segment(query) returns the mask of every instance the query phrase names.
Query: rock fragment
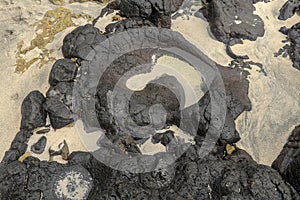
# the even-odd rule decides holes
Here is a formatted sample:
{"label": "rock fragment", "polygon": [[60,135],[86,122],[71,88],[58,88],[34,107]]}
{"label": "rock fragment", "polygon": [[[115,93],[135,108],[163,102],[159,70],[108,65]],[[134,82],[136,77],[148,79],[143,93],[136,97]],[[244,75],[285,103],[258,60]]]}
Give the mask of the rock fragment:
{"label": "rock fragment", "polygon": [[44,136],[42,136],[36,143],[31,146],[31,150],[33,153],[40,154],[44,152],[46,146],[47,140],[48,139]]}
{"label": "rock fragment", "polygon": [[171,26],[171,14],[178,10],[181,5],[183,2],[183,0],[163,0],[159,1],[155,0],[124,0],[120,1],[115,1],[108,5],[108,7],[118,10],[120,10],[120,15],[129,18],[137,18],[135,17],[142,18],[148,20],[154,24],[155,26],[165,28],[170,28]]}
{"label": "rock fragment", "polygon": [[6,152],[2,161],[0,162],[3,163],[9,163],[16,160],[26,152],[28,146],[27,143],[29,139],[32,135],[32,132],[25,130],[21,130],[21,131],[17,133],[13,141],[12,141],[10,149],[7,151]]}
{"label": "rock fragment", "polygon": [[64,127],[74,122],[74,116],[68,107],[58,99],[54,98],[47,98],[46,102],[44,103],[44,107],[47,112],[48,112],[50,120],[51,126],[55,129],[59,129]]}
{"label": "rock fragment", "polygon": [[300,10],[300,1],[298,0],[287,0],[285,4],[284,4],[280,10],[280,15],[279,13],[278,19],[283,20],[287,20],[287,19],[292,17],[296,12]]}
{"label": "rock fragment", "polygon": [[165,146],[167,146],[174,138],[174,131],[169,130],[163,133],[157,133],[151,137],[153,138],[151,139],[152,143],[157,144],[155,143],[160,143]]}
{"label": "rock fragment", "polygon": [[68,59],[59,59],[54,63],[49,76],[49,83],[51,86],[55,86],[56,85],[60,82],[70,82],[74,80],[76,76],[77,72],[77,67],[75,63],[72,60]]}
{"label": "rock fragment", "polygon": [[78,27],[70,33],[66,35],[63,41],[62,52],[65,58],[76,58],[87,59],[89,53],[93,50],[93,46],[103,41],[106,37],[100,34],[100,30],[98,28],[92,27],[94,26],[90,24],[86,24],[88,25]]}
{"label": "rock fragment", "polygon": [[247,0],[211,0],[205,7],[201,9],[203,14],[207,19],[210,25],[210,29],[214,36],[220,41],[227,44],[233,39],[247,39],[253,41],[260,37],[264,36],[264,23],[262,19],[257,15],[253,14],[255,8],[252,2]]}
{"label": "rock fragment", "polygon": [[45,98],[43,94],[38,91],[31,91],[25,98],[22,103],[21,110],[22,117],[21,124],[21,129],[24,130],[28,130],[30,131],[36,128],[45,126],[46,122],[46,116],[47,116],[46,112],[42,106],[45,101]]}
{"label": "rock fragment", "polygon": [[279,31],[284,34],[287,35],[287,41],[282,41],[285,42],[290,42],[290,44],[287,44],[282,47],[275,55],[276,56],[283,55],[289,55],[289,56],[293,63],[293,67],[299,70],[300,70],[300,23],[297,23],[290,28],[284,27],[282,27]]}
{"label": "rock fragment", "polygon": [[58,99],[62,102],[67,106],[70,108],[71,108],[72,104],[72,99],[73,89],[74,83],[72,82],[61,82],[56,85],[52,87],[47,91],[46,96],[48,98],[53,98]]}

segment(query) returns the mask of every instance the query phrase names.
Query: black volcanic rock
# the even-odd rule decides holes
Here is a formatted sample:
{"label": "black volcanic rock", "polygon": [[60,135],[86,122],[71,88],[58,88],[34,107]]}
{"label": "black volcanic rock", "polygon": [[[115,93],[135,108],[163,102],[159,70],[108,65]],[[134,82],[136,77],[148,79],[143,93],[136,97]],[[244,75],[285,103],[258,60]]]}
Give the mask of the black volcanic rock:
{"label": "black volcanic rock", "polygon": [[137,17],[148,18],[151,16],[152,12],[152,6],[150,2],[146,0],[122,0],[124,1],[120,1],[120,14],[125,16],[129,18],[133,17]]}
{"label": "black volcanic rock", "polygon": [[0,164],[0,170],[1,174],[0,179],[0,198],[3,199],[11,200],[16,199],[26,199],[26,191],[25,193],[24,188],[26,181],[27,177],[26,179],[27,172],[25,164],[22,163],[18,161],[14,161],[6,165]]}
{"label": "black volcanic rock", "polygon": [[105,32],[106,34],[110,34],[116,32],[121,32],[126,30],[130,28],[138,28],[146,26],[154,26],[154,24],[148,20],[138,17],[132,17],[134,18],[130,18],[126,19],[113,23],[110,24],[105,27]]}
{"label": "black volcanic rock", "polygon": [[280,30],[279,31],[284,34],[287,35],[287,41],[291,43],[289,44],[284,45],[281,49],[279,49],[278,53],[275,53],[275,56],[283,55],[289,55],[289,56],[293,63],[293,67],[299,70],[300,70],[300,23],[297,23],[290,28],[284,27],[280,28]]}
{"label": "black volcanic rock", "polygon": [[161,1],[155,0],[124,0],[120,1],[115,1],[107,6],[113,9],[120,10],[121,17],[122,16],[123,16],[127,18],[136,18],[136,17],[151,21],[154,25],[158,27],[169,28],[171,27],[171,14],[178,10],[181,5],[183,1],[184,0],[159,0]]}
{"label": "black volcanic rock", "polygon": [[105,40],[105,36],[101,35],[99,29],[90,24],[88,24],[84,26],[80,26],[72,31],[72,32],[66,35],[63,41],[62,52],[65,58],[76,58],[87,59],[88,54],[93,50],[93,46]]}
{"label": "black volcanic rock", "polygon": [[[54,78],[43,106],[49,115],[51,124],[54,129],[65,126],[74,120],[73,114],[70,110],[72,91],[78,87],[82,87],[74,96],[78,95],[82,98],[77,106],[86,128],[102,128],[106,133],[97,142],[99,149],[93,152],[72,152],[66,164],[43,161],[31,156],[25,158],[23,162],[15,161],[26,151],[28,139],[33,133],[23,130],[18,133],[0,165],[0,199],[17,200],[42,198],[46,200],[70,199],[130,199],[134,200],[147,199],[177,200],[192,199],[254,199],[267,200],[271,199],[298,200],[300,197],[296,190],[287,182],[288,178],[284,180],[277,171],[267,166],[257,164],[246,152],[232,145],[233,150],[228,152],[227,145],[239,141],[239,135],[235,128],[234,120],[244,111],[252,109],[248,95],[249,83],[241,63],[236,63],[235,67],[224,67],[217,64],[204,55],[201,51],[189,43],[178,33],[154,29],[135,32],[117,43],[113,40],[94,48],[98,44],[105,39],[96,28],[86,25],[76,29],[64,39],[63,53],[66,58],[80,58],[81,66],[80,75],[76,81],[80,85],[73,86],[73,71],[67,72],[67,78]],[[195,69],[205,74],[208,80],[213,74],[223,82],[212,79],[209,88],[203,89],[205,94],[198,102],[186,108],[183,88],[175,77],[164,75],[146,84],[144,88],[138,91],[133,91],[125,87],[126,81],[134,75],[150,72],[153,66],[153,57],[169,54],[168,50],[176,48],[190,56],[199,58]],[[141,0],[125,0],[113,2],[121,6],[119,11],[130,18],[107,27],[107,34],[144,26],[170,27],[170,13],[177,10],[183,0]],[[162,129],[169,125],[176,125],[185,132],[194,131],[196,143],[188,143],[183,152],[175,151],[162,152],[152,155],[142,155],[138,145],[152,136],[153,141],[168,145],[175,135],[172,131],[152,135],[156,129]],[[229,2],[228,10],[218,11],[213,14],[226,13],[227,20],[223,28],[235,18],[235,14],[241,14],[245,20],[253,19],[253,9],[244,1],[219,1],[209,0],[210,5]],[[258,32],[253,32],[248,23],[239,27],[229,27],[231,35],[222,37],[227,44],[232,38],[245,38],[256,39],[263,25],[259,24]],[[216,128],[209,134],[220,135],[211,146],[212,151],[202,154],[202,145],[206,144],[204,139],[208,134],[211,127]],[[123,53],[110,62],[105,59],[126,48],[131,39],[140,49]],[[288,160],[289,171],[285,177],[298,176],[298,157],[293,157],[292,161]],[[221,110],[224,115],[224,127],[217,129],[213,123],[215,110]],[[43,149],[46,141],[43,136],[35,147],[39,150]],[[292,146],[298,148],[298,136],[292,136]],[[90,51],[94,51],[93,60],[87,60]],[[190,64],[194,60],[181,58]],[[225,105],[221,107],[220,99],[224,100]],[[96,52],[99,47],[104,47],[103,51]],[[291,183],[297,188],[297,180]],[[159,44],[152,48],[153,43]],[[210,74],[205,72],[218,72]],[[143,38],[144,33],[148,38]]]}
{"label": "black volcanic rock", "polygon": [[[125,144],[119,140],[127,139],[131,137],[133,141],[139,144],[150,138],[156,131],[171,125],[176,125],[185,132],[196,135],[197,133],[204,136],[213,125],[211,121],[212,116],[210,94],[208,93],[197,103],[186,109],[182,107],[185,103],[185,97],[183,93],[183,88],[176,78],[168,76],[163,76],[149,83],[141,91],[133,91],[124,86],[116,85],[124,83],[131,75],[150,72],[152,65],[152,58],[154,54],[162,55],[165,52],[157,52],[156,49],[145,49],[123,54],[112,61],[112,63],[105,64],[102,59],[98,61],[95,55],[93,62],[82,63],[80,79],[77,83],[83,81],[79,86],[89,85],[87,82],[95,78],[94,83],[89,86],[94,87],[98,81],[95,100],[87,99],[86,96],[90,96],[89,91],[95,90],[92,88],[83,88],[78,92],[80,113],[87,130],[92,130],[100,127],[105,130],[107,137],[114,143]],[[243,70],[237,67],[229,68],[217,65],[203,54],[187,44],[180,36],[173,33],[164,36],[158,32],[159,37],[157,42],[164,47],[180,46],[179,48],[198,56],[205,67],[218,70],[224,83],[226,95],[223,96],[226,107],[221,109],[224,114],[224,130],[218,133],[214,130],[214,134],[222,134],[221,139],[223,143],[235,143],[240,139],[239,135],[235,129],[234,121],[243,111],[251,109],[251,103],[247,95],[249,84]],[[134,40],[137,35],[136,42],[140,42],[140,37],[148,30],[146,29],[139,34],[135,34],[125,40]],[[157,104],[161,104],[161,108],[157,108]],[[197,118],[198,115],[200,118],[200,124]],[[150,42],[154,42],[152,36]]]}
{"label": "black volcanic rock", "polygon": [[253,0],[253,3],[261,2],[264,1],[266,3],[271,1],[269,0]]}
{"label": "black volcanic rock", "polygon": [[[193,146],[186,150],[188,151],[173,163],[172,163],[168,156],[161,159],[162,154],[155,155],[150,159],[155,159],[157,164],[154,165],[151,172],[136,174],[120,170],[120,171],[113,170],[109,172],[110,176],[103,176],[103,165],[99,165],[101,170],[97,171],[91,171],[93,165],[89,164],[88,170],[96,183],[105,180],[105,186],[102,184],[93,188],[88,199],[108,199],[112,198],[119,199],[161,199],[163,200],[172,199],[233,199],[236,197],[243,199],[261,199],[265,200],[272,199],[284,199],[295,200],[299,198],[298,194],[289,184],[284,181],[278,173],[270,167],[257,164],[248,154],[238,148],[233,154],[222,159],[217,155],[210,154],[199,160],[197,153],[200,147]],[[128,163],[124,160],[119,169],[122,169]],[[145,161],[151,157],[144,156]],[[97,163],[91,159],[90,162]]]}
{"label": "black volcanic rock", "polygon": [[27,143],[30,138],[32,135],[33,134],[29,131],[25,130],[21,130],[21,131],[17,133],[13,141],[12,142],[10,147],[8,151],[7,150],[1,162],[2,163],[8,163],[12,162],[16,160],[22,155],[26,152],[28,146]]}
{"label": "black volcanic rock", "polygon": [[53,64],[49,77],[49,83],[51,86],[55,86],[56,85],[60,82],[70,82],[74,80],[76,76],[77,72],[77,67],[75,63],[72,60],[68,59],[59,59]]}
{"label": "black volcanic rock", "polygon": [[290,52],[290,56],[293,62],[293,67],[299,70],[300,70],[300,23],[296,23],[298,24],[293,25],[289,31],[288,34],[288,39],[290,40],[291,44],[292,51]]}
{"label": "black volcanic rock", "polygon": [[[197,130],[197,136],[196,138],[200,137],[205,137],[209,129],[212,125],[212,118],[211,120],[212,114],[212,109],[210,93],[208,92],[198,101],[198,105],[193,105],[185,109],[187,113],[192,116],[195,115],[194,113],[196,109],[195,106],[199,107],[200,114],[199,112],[200,117],[199,120],[195,126],[198,127]],[[232,144],[238,142],[240,139],[239,133],[236,131],[234,119],[233,115],[231,113],[230,109],[227,104],[226,116],[225,114],[224,124],[219,138],[224,144],[228,143]],[[238,113],[235,113],[235,117],[242,113],[245,109],[245,105],[244,107],[240,102],[237,104],[242,106]],[[196,139],[196,142],[201,143],[201,140]],[[235,112],[234,109],[233,112]]]}
{"label": "black volcanic rock", "polygon": [[69,124],[70,124],[75,121],[74,120],[73,115],[69,108],[62,102],[59,99],[51,97],[49,98],[47,98],[46,101],[43,106],[49,115],[51,126],[55,129],[59,129],[64,127]]}
{"label": "black volcanic rock", "polygon": [[[129,112],[131,117],[136,124],[142,126],[152,124],[159,127],[163,127],[166,125],[176,124],[179,125],[178,120],[180,117],[179,109],[180,111],[180,103],[173,91],[165,86],[160,85],[153,83],[148,83],[146,87],[141,91],[135,91],[131,97],[129,104]],[[155,107],[156,104],[160,104],[160,106]]]}
{"label": "black volcanic rock", "polygon": [[46,112],[43,108],[43,103],[45,102],[45,98],[41,92],[37,91],[31,91],[25,98],[22,103],[21,110],[22,117],[21,124],[21,129],[28,130],[30,131],[38,127],[40,127],[45,126],[46,122]]}
{"label": "black volcanic rock", "polygon": [[163,133],[157,133],[151,137],[153,138],[151,139],[152,143],[157,144],[155,143],[160,143],[165,146],[167,146],[174,138],[174,132],[170,130],[167,131]]}
{"label": "black volcanic rock", "polygon": [[[251,111],[251,102],[248,96],[249,85],[249,81],[247,80],[245,71],[237,66],[232,68],[228,68],[224,67],[218,65],[219,71],[222,77],[225,88],[226,94],[225,96],[226,106],[224,124],[223,130],[219,133],[221,142],[225,144],[228,143],[235,143],[240,140],[240,136],[236,129],[234,120],[244,111]],[[196,141],[200,143],[198,136],[200,137],[204,137],[211,126],[212,126],[211,121],[212,114],[211,95],[209,91],[199,100],[197,105],[193,105],[185,109],[188,116],[195,116],[195,112],[199,112],[199,121],[195,121],[197,124],[191,123],[187,125],[188,129],[193,125],[197,131],[197,137]]]}
{"label": "black volcanic rock", "polygon": [[42,136],[36,143],[31,146],[31,151],[34,153],[39,154],[43,153],[44,150],[46,146],[47,140],[48,139],[44,136]]}
{"label": "black volcanic rock", "polygon": [[71,107],[72,103],[72,99],[73,89],[74,83],[72,82],[61,82],[59,83],[53,87],[49,87],[51,88],[47,91],[46,96],[48,98],[54,98],[58,99],[63,102],[63,103],[69,107]]}
{"label": "black volcanic rock", "polygon": [[287,19],[292,17],[296,12],[300,10],[300,1],[298,0],[287,0],[287,1],[282,7],[280,10],[280,16],[279,14],[278,19],[283,20],[287,20]]}
{"label": "black volcanic rock", "polygon": [[261,18],[257,15],[253,14],[255,8],[252,2],[248,0],[211,0],[208,5],[201,9],[204,15],[207,19],[210,25],[210,29],[213,35],[220,41],[227,44],[233,39],[247,39],[252,41],[257,39],[257,37],[262,37],[264,34],[264,23]]}
{"label": "black volcanic rock", "polygon": [[295,127],[288,139],[287,143],[284,145],[283,149],[279,155],[276,159],[272,164],[272,168],[276,169],[286,181],[288,181],[299,193],[300,191],[300,160],[300,125],[299,125]]}

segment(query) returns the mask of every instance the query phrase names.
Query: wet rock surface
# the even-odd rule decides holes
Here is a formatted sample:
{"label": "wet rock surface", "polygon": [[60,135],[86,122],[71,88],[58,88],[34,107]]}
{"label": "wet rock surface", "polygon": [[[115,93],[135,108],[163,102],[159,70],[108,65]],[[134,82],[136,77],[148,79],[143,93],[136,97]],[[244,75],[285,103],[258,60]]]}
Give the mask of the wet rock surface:
{"label": "wet rock surface", "polygon": [[45,149],[47,141],[47,138],[44,136],[42,136],[36,143],[31,146],[31,151],[34,153],[39,154],[43,153],[43,152]]}
{"label": "wet rock surface", "polygon": [[286,27],[282,27],[280,30],[280,32],[286,35],[287,35],[287,41],[283,41],[286,42],[290,42],[290,44],[287,44],[278,51],[279,52],[274,55],[277,56],[282,55],[283,57],[287,57],[288,54],[293,63],[293,67],[299,70],[300,70],[300,23],[296,23],[298,24],[293,25],[290,29]]}
{"label": "wet rock surface", "polygon": [[273,168],[277,170],[285,180],[289,182],[299,193],[300,189],[299,174],[300,152],[300,127],[298,124],[292,132],[288,140],[280,154],[274,162],[273,161],[272,168]]}
{"label": "wet rock surface", "polygon": [[42,106],[45,101],[45,97],[44,96],[41,92],[37,91],[33,91],[27,95],[24,100],[21,107],[22,120],[21,121],[21,129],[28,130],[30,131],[38,127],[43,127],[46,123],[46,116],[47,116],[46,112]]}
{"label": "wet rock surface", "polygon": [[287,19],[292,17],[296,12],[300,10],[300,2],[297,0],[288,0],[282,7],[280,10],[280,16],[279,14],[278,19],[283,20],[287,20]]}
{"label": "wet rock surface", "polygon": [[264,23],[261,18],[257,15],[253,14],[255,8],[251,1],[243,0],[242,1],[236,0],[213,0],[208,2],[208,5],[201,9],[203,14],[207,19],[210,25],[210,29],[213,35],[220,41],[227,44],[233,39],[242,39],[255,40],[259,37],[262,37],[264,34]]}

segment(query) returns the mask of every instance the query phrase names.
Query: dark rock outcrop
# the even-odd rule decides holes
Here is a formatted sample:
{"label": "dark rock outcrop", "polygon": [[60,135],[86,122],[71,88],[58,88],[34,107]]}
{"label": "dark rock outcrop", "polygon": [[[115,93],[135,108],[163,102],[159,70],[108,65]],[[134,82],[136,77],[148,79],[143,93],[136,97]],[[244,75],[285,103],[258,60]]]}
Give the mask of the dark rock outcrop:
{"label": "dark rock outcrop", "polygon": [[[35,199],[55,200],[60,199],[130,199],[134,200],[147,199],[176,199],[254,199],[267,200],[271,199],[298,200],[300,196],[287,180],[299,191],[298,181],[290,177],[299,176],[299,127],[296,128],[284,150],[275,163],[284,180],[277,171],[267,166],[257,164],[246,152],[231,145],[239,140],[239,135],[236,131],[234,121],[243,111],[251,109],[251,103],[248,97],[249,84],[241,62],[230,68],[217,65],[177,33],[151,29],[146,35],[151,37],[150,41],[140,38],[145,32],[129,35],[141,48],[155,42],[160,47],[145,48],[124,53],[106,66],[105,60],[100,57],[107,54],[106,50],[92,56],[94,60],[84,61],[92,50],[98,53],[93,47],[105,39],[92,24],[77,28],[65,37],[63,49],[64,56],[68,58],[74,57],[82,59],[80,82],[79,87],[83,99],[78,105],[82,119],[87,126],[100,125],[107,137],[101,137],[98,142],[99,150],[92,152],[73,152],[68,157],[67,164],[43,161],[30,156],[20,162],[16,160],[26,151],[28,139],[32,134],[29,128],[19,131],[0,165],[0,199],[12,200]],[[186,108],[182,106],[185,102],[183,90],[176,78],[164,75],[148,83],[142,91],[132,91],[124,87],[124,83],[133,75],[152,71],[153,55],[164,55],[165,51],[157,51],[157,49],[170,49],[174,46],[199,59],[197,63],[206,69],[194,67],[203,73],[210,72],[223,81],[212,80],[205,90],[205,94],[197,103]],[[107,27],[107,33],[153,24],[159,27],[170,27],[170,14],[180,6],[182,0],[164,1],[148,0],[124,0],[113,2],[120,6],[121,14],[131,18]],[[74,118],[70,109],[73,86],[73,66],[66,77],[59,75],[61,71],[53,72],[49,81],[52,86],[47,93],[47,100],[43,99],[38,108],[42,107],[48,112],[53,129],[61,128],[73,122]],[[137,146],[152,136],[153,143],[159,142],[166,146],[170,144],[175,134],[171,131],[153,135],[154,130],[165,128],[169,125],[177,125],[185,132],[194,131],[196,143],[189,144],[181,153],[179,148],[153,155],[142,155]],[[230,8],[221,12],[227,13],[224,17],[231,17],[226,23],[233,21],[230,11],[252,19],[252,10],[244,0],[237,2],[210,0],[209,5],[229,2]],[[220,37],[224,43],[233,38],[246,38],[255,39],[260,33],[241,33],[231,26],[229,35],[224,34]],[[208,134],[220,135],[211,146],[213,150],[201,155],[203,140]],[[213,123],[215,110],[222,110],[225,119],[217,118],[225,126],[220,129]],[[46,141],[44,135],[33,148],[39,152],[44,148]],[[110,41],[117,52],[127,45],[114,46],[114,41]],[[89,92],[95,88],[96,92],[96,99],[92,99]],[[93,64],[101,68],[93,72]],[[224,99],[225,105],[221,106],[220,98]],[[246,28],[249,32],[248,24],[238,28]],[[205,78],[209,79],[211,74],[207,73]],[[220,89],[224,86],[224,94]],[[238,12],[240,8],[245,12]],[[193,59],[186,59],[187,63]],[[95,116],[91,111],[96,111]],[[135,123],[139,129],[135,129]]]}
{"label": "dark rock outcrop", "polygon": [[293,67],[299,70],[300,70],[300,23],[298,23],[294,25],[289,30],[288,35],[287,35],[289,40],[291,43],[290,45],[291,49],[290,56],[293,63]]}
{"label": "dark rock outcrop", "polygon": [[154,26],[154,24],[148,20],[144,19],[140,17],[133,17],[135,18],[130,18],[126,19],[113,23],[110,24],[105,27],[105,33],[108,34],[109,34],[117,32],[121,32],[131,28],[138,28],[146,26]]}
{"label": "dark rock outcrop", "polygon": [[48,139],[44,136],[42,136],[36,143],[31,146],[31,150],[33,153],[40,154],[44,152],[46,146],[47,140]]}
{"label": "dark rock outcrop", "polygon": [[169,130],[163,133],[157,133],[151,137],[153,138],[151,139],[152,143],[157,144],[155,143],[160,143],[165,146],[167,146],[174,138],[174,131]]}
{"label": "dark rock outcrop", "polygon": [[[123,84],[125,80],[129,79],[131,73],[137,74],[148,72],[152,69],[152,59],[153,55],[161,55],[165,52],[160,52],[155,49],[144,49],[126,53],[114,59],[112,63],[106,66],[102,59],[96,57],[90,62],[81,64],[81,71],[79,88],[83,86],[89,86],[94,87],[95,83],[89,84],[86,82],[94,79],[99,82],[96,90],[96,100],[89,99],[84,97],[92,94],[81,94],[81,92],[86,92],[93,91],[93,88],[83,88],[78,93],[80,99],[78,107],[87,130],[100,127],[105,130],[107,137],[114,143],[124,143],[120,141],[131,137],[137,144],[142,143],[153,135],[155,130],[159,130],[167,126],[174,125],[180,127],[184,131],[188,133],[205,135],[212,126],[211,117],[212,113],[210,109],[211,105],[210,94],[208,93],[196,104],[184,110],[182,106],[185,103],[183,89],[175,78],[167,77],[161,77],[153,82],[148,83],[144,89],[140,91],[132,91],[125,87],[117,86],[117,84]],[[199,56],[203,63],[208,68],[215,69],[219,71],[225,87],[226,95],[223,97],[228,105],[222,112],[224,112],[224,128],[221,134],[221,139],[223,143],[236,143],[240,138],[235,128],[234,119],[245,110],[251,110],[251,104],[247,95],[248,91],[248,83],[242,69],[238,68],[227,68],[219,66],[189,45],[178,35],[171,33],[164,36],[158,33],[157,42],[164,47],[180,46],[185,51]],[[136,33],[136,42],[140,42],[140,37],[148,31],[143,29],[140,35]],[[152,112],[150,108],[162,111],[155,117],[150,114]],[[92,113],[95,112],[93,106],[96,101],[96,118]],[[162,108],[154,108],[156,104],[161,104]],[[128,39],[134,40],[135,34]],[[200,115],[200,121],[196,118]],[[157,124],[153,123],[155,118]],[[95,78],[100,74],[97,80]],[[185,120],[180,117],[184,116]],[[100,71],[93,71],[96,69]]]}
{"label": "dark rock outcrop", "polygon": [[31,91],[25,98],[22,103],[21,110],[22,117],[21,124],[21,129],[24,130],[28,130],[30,131],[38,127],[42,127],[45,126],[46,122],[46,118],[47,116],[46,112],[42,106],[45,101],[45,98],[43,94],[38,91]]}
{"label": "dark rock outcrop", "polygon": [[70,108],[72,104],[72,99],[73,89],[74,83],[72,82],[61,82],[59,83],[53,87],[52,87],[47,91],[46,96],[48,98],[53,98],[58,99],[62,102],[67,106]]}
{"label": "dark rock outcrop", "polygon": [[299,125],[295,127],[288,139],[287,143],[284,145],[283,149],[280,154],[272,164],[272,168],[276,169],[286,181],[288,181],[299,193],[300,191],[300,167],[299,169],[300,163],[300,125]]}
{"label": "dark rock outcrop", "polygon": [[207,19],[210,25],[210,29],[212,33],[216,38],[218,40],[226,44],[230,42],[233,39],[247,39],[252,41],[257,39],[257,37],[262,37],[264,34],[264,23],[261,18],[257,15],[253,14],[255,8],[252,2],[247,0],[211,0],[205,7],[201,9],[203,14]]}
{"label": "dark rock outcrop", "polygon": [[129,18],[136,18],[136,17],[148,20],[158,27],[169,28],[171,27],[171,14],[178,10],[181,5],[183,1],[184,0],[163,0],[159,1],[155,0],[124,0],[120,1],[115,1],[108,5],[108,7],[116,10],[120,10],[120,15]]}
{"label": "dark rock outcrop", "polygon": [[271,1],[269,0],[253,0],[254,5],[255,3],[264,1],[266,3]]}
{"label": "dark rock outcrop", "polygon": [[51,86],[55,86],[56,85],[60,82],[70,82],[74,80],[76,76],[77,72],[77,67],[75,63],[72,60],[68,59],[59,59],[54,63],[49,76],[49,83]]}
{"label": "dark rock outcrop", "polygon": [[105,40],[105,36],[104,36],[100,34],[100,30],[96,28],[90,24],[88,24],[84,26],[81,26],[72,31],[71,33],[67,34],[63,41],[62,52],[65,58],[77,58],[86,59],[89,53],[93,50],[93,46]]}
{"label": "dark rock outcrop", "polygon": [[6,152],[1,162],[2,163],[9,163],[16,160],[22,155],[26,152],[28,146],[27,143],[32,134],[30,131],[25,130],[21,130],[21,131],[17,133],[13,141],[12,141],[10,149],[7,151]]}
{"label": "dark rock outcrop", "polygon": [[[253,161],[249,155],[241,150],[237,149],[232,155],[220,158],[220,154],[211,154],[202,159],[198,159],[197,152],[199,150],[197,146],[191,146],[186,153],[173,163],[168,163],[168,159],[161,159],[160,155],[153,156],[157,164],[153,166],[153,171],[139,174],[136,174],[124,171],[111,171],[109,176],[100,176],[95,174],[100,172],[91,172],[95,182],[105,180],[105,187],[94,187],[89,195],[89,199],[110,199],[108,198],[125,199],[232,199],[236,198],[247,199],[298,199],[299,195],[289,184],[284,181],[276,171],[269,167],[260,165]],[[120,167],[121,170],[127,163],[125,160]],[[144,156],[145,161],[152,158]],[[100,165],[100,170],[104,167]],[[87,161],[82,162],[87,163]]]}
{"label": "dark rock outcrop", "polygon": [[74,122],[74,117],[72,113],[68,107],[58,99],[54,98],[47,98],[46,101],[43,106],[48,113],[49,115],[51,125],[54,129],[58,129],[62,128],[71,123]]}
{"label": "dark rock outcrop", "polygon": [[[23,162],[15,161],[7,165],[0,165],[1,176],[0,177],[0,195],[1,199],[12,200],[31,199],[33,200],[40,199],[42,194],[44,200],[49,200],[68,199],[72,196],[72,199],[86,199],[93,185],[93,181],[91,175],[85,168],[80,165],[73,165],[69,166],[57,163],[58,162],[51,162],[41,161],[33,157],[28,157]],[[62,181],[66,184],[61,184]]]}
{"label": "dark rock outcrop", "polygon": [[287,19],[292,17],[296,12],[300,10],[300,4],[299,0],[287,0],[287,1],[282,7],[280,10],[280,16],[279,14],[278,19],[283,20],[287,20]]}
{"label": "dark rock outcrop", "polygon": [[274,55],[276,56],[283,55],[285,58],[288,54],[293,63],[293,67],[299,70],[300,70],[300,23],[296,23],[298,24],[293,25],[290,29],[285,27],[280,28],[280,32],[286,35],[287,35],[287,42],[290,42],[290,44],[287,44],[278,51],[279,52]]}

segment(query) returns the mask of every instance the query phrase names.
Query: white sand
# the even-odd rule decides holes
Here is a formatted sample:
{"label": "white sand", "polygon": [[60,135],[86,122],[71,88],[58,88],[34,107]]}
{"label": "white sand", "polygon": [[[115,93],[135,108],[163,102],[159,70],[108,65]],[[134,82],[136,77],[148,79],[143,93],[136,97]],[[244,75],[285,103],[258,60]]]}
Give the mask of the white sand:
{"label": "white sand", "polygon": [[[295,16],[285,22],[277,20],[278,10],[284,2],[279,0],[275,0],[268,4],[262,3],[256,4],[257,12],[264,20],[266,32],[265,36],[253,42],[245,41],[245,45],[236,45],[232,50],[240,55],[248,54],[251,60],[262,63],[268,76],[264,76],[255,69],[251,70],[249,95],[253,106],[252,111],[243,113],[236,122],[242,138],[238,145],[248,151],[258,163],[270,164],[278,154],[281,149],[294,125],[299,124],[299,102],[300,72],[291,67],[291,61],[286,58],[274,58],[273,54],[284,45],[280,41],[286,37],[277,31],[283,25],[290,26],[299,21],[299,17]],[[41,19],[46,11],[55,8],[45,0],[39,5],[33,0],[23,0],[6,6],[4,1],[0,3],[1,39],[0,44],[3,50],[0,60],[2,64],[0,74],[2,88],[0,94],[1,101],[0,106],[1,113],[0,118],[0,138],[2,142],[0,149],[0,158],[4,154],[18,130],[21,116],[20,111],[21,103],[25,96],[32,90],[37,89],[45,93],[48,88],[47,78],[52,65],[47,65],[40,69],[33,66],[22,75],[14,73],[14,69],[16,45],[18,41],[24,40],[27,45],[34,35],[34,30],[29,25]],[[213,60],[223,65],[228,65],[231,59],[225,54],[225,45],[210,38],[207,31],[208,23],[192,16],[189,21],[179,18],[173,22],[172,28],[181,33]],[[97,148],[96,141],[100,134],[92,134],[88,137],[77,134],[76,132],[82,133],[80,122],[75,128],[64,128],[47,134],[47,149],[50,145],[55,149],[65,138],[71,151],[91,149]],[[164,56],[159,63],[165,65],[173,75],[181,74],[181,81],[188,80],[187,90],[196,92],[187,92],[188,105],[202,95],[201,91],[195,89],[200,83],[199,74],[195,73],[184,64]],[[46,47],[55,49],[54,57],[58,58],[62,57],[60,49],[63,37],[75,27],[71,27],[56,35],[56,40]],[[72,9],[96,16],[95,8],[100,6],[92,3],[85,3],[82,9],[74,3]],[[113,14],[97,22],[97,26],[102,30],[111,20]],[[142,88],[143,83],[137,81],[136,76],[127,83],[129,87]],[[141,75],[149,80],[157,75],[162,71],[155,69],[149,75]],[[142,149],[149,152],[153,150],[164,150],[161,148],[148,146]],[[44,154],[38,156],[42,159],[48,161],[48,154],[46,149]],[[30,145],[41,136],[34,135],[30,141]],[[8,28],[15,30],[12,36],[7,35]],[[84,20],[76,20],[77,25],[84,24]],[[19,16],[24,17],[24,21],[15,21]],[[33,6],[26,8],[30,2]],[[33,56],[39,51],[31,52]]]}

